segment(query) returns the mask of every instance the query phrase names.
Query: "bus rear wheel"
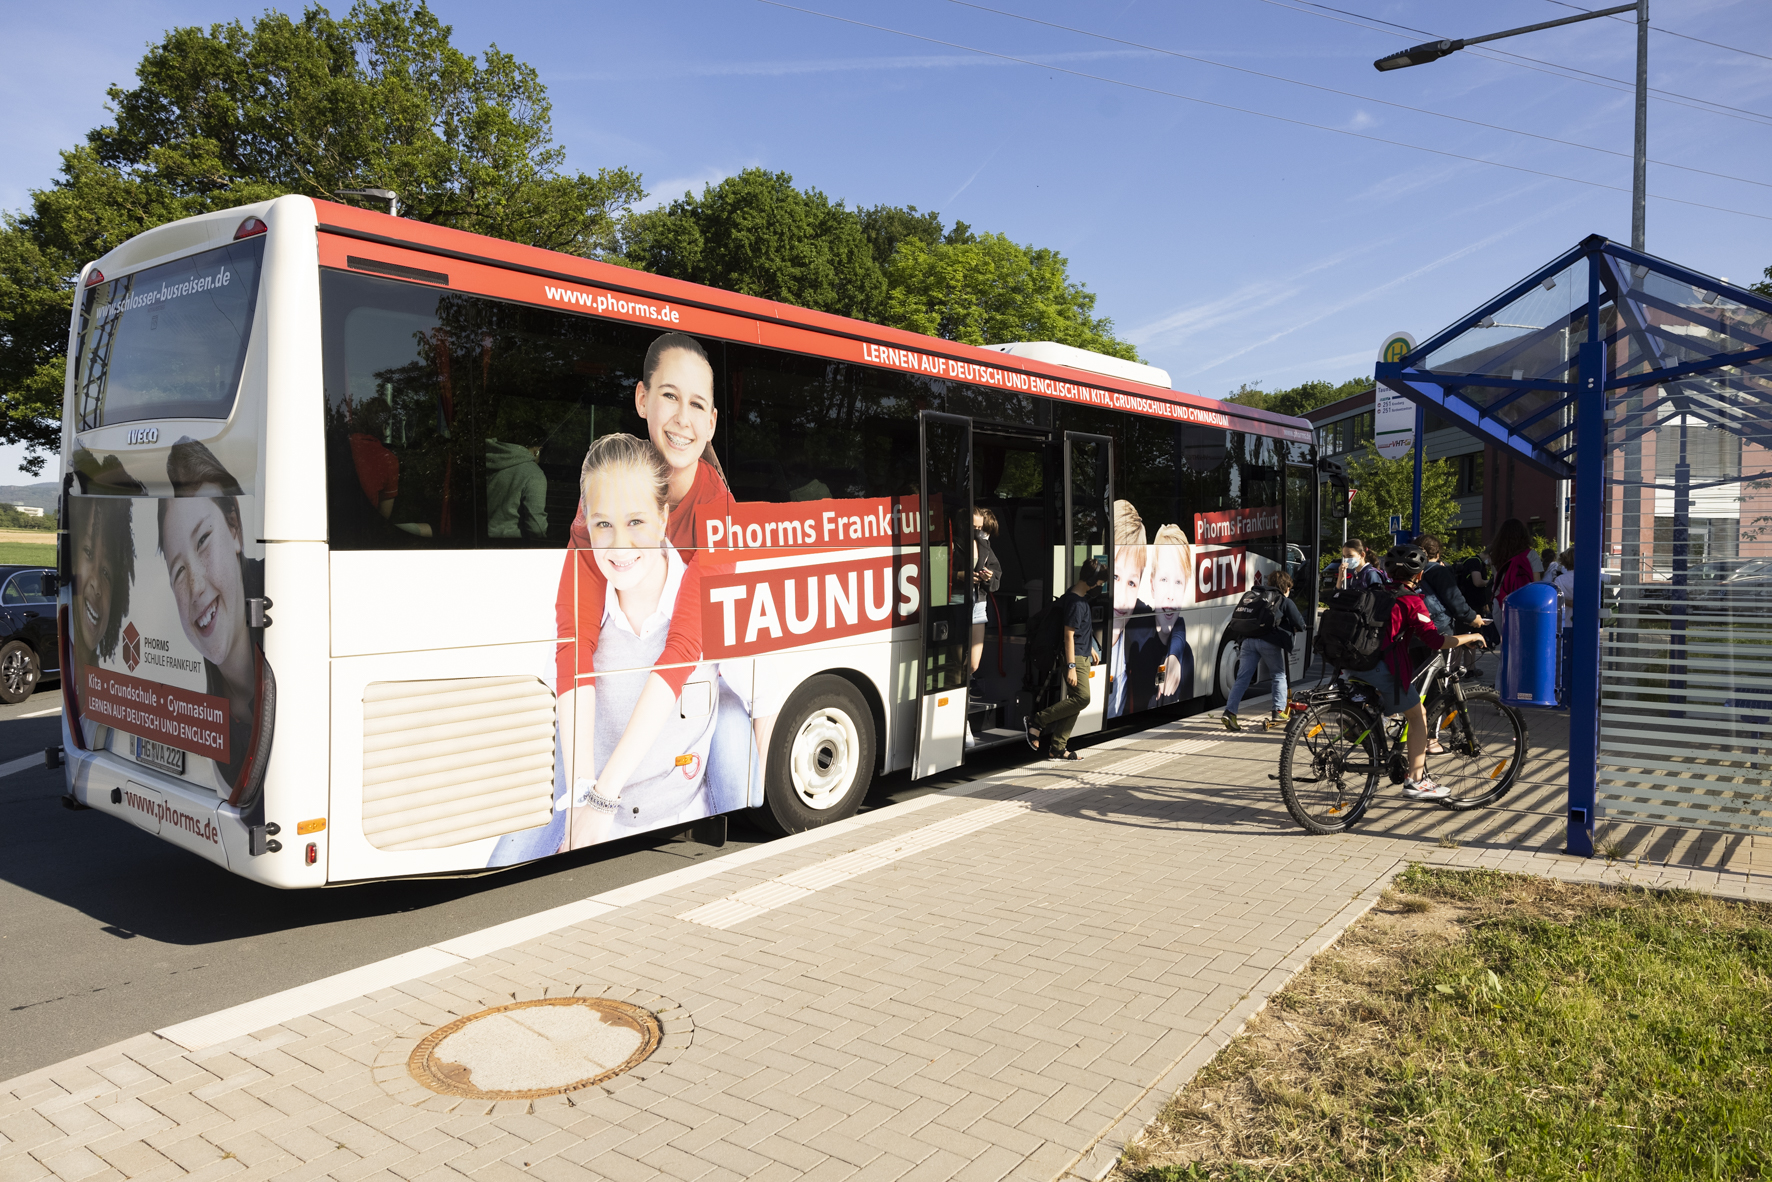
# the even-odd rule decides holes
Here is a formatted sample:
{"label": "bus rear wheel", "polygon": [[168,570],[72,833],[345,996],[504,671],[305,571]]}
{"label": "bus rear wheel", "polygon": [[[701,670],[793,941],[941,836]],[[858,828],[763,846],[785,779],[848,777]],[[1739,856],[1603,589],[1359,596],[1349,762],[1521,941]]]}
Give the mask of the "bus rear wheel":
{"label": "bus rear wheel", "polygon": [[854,815],[869,787],[875,766],[875,739],[872,713],[860,692],[849,682],[834,675],[819,675],[802,684],[783,707],[772,730],[765,770],[765,802],[757,817],[768,828],[782,835],[797,833]]}

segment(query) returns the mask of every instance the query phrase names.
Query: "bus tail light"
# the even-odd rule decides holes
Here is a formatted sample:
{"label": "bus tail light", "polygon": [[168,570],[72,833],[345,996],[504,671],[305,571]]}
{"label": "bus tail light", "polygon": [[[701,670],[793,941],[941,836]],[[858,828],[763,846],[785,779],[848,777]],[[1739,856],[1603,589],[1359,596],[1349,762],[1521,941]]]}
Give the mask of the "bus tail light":
{"label": "bus tail light", "polygon": [[317,843],[308,842],[305,849],[304,861],[307,866],[313,866],[317,864]]}
{"label": "bus tail light", "polygon": [[84,287],[91,287],[99,284],[105,282],[105,278],[101,271],[96,268],[89,271],[84,281]]}
{"label": "bus tail light", "polygon": [[267,233],[269,226],[256,216],[249,216],[238,227],[233,237],[235,241]]}

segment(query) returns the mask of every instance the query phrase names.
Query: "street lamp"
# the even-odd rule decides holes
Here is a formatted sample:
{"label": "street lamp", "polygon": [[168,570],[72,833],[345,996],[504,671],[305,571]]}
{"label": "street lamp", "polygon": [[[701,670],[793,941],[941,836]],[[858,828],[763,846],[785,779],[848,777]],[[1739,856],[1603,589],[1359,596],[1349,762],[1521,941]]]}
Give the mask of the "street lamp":
{"label": "street lamp", "polygon": [[1469,46],[1540,30],[1634,11],[1637,16],[1637,55],[1635,105],[1635,136],[1631,248],[1640,252],[1645,250],[1647,70],[1648,42],[1648,0],[1636,0],[1632,3],[1470,38],[1444,39],[1415,46],[1374,61],[1375,69],[1385,72],[1433,62]]}

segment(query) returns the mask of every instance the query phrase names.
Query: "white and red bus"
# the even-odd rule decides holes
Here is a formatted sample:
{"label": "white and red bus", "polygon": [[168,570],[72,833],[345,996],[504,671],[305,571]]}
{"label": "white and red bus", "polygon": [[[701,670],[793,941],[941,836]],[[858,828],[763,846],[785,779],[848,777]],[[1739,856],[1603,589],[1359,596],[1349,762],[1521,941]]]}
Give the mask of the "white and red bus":
{"label": "white and red bus", "polygon": [[878,772],[930,775],[1021,735],[1032,702],[1022,678],[1030,622],[1099,554],[1113,573],[1094,608],[1103,660],[1077,734],[1141,709],[1204,702],[1232,680],[1222,626],[1241,593],[1282,568],[1304,573],[1296,592],[1310,617],[1318,484],[1308,424],[1173,391],[1163,371],[1048,343],[976,348],[349,207],[292,197],[159,226],[85,268],[71,330],[63,425],[59,608],[69,802],[108,811],[245,876],[283,888],[479,872],[634,833],[675,830],[746,808],[780,831],[798,831],[852,814]]}

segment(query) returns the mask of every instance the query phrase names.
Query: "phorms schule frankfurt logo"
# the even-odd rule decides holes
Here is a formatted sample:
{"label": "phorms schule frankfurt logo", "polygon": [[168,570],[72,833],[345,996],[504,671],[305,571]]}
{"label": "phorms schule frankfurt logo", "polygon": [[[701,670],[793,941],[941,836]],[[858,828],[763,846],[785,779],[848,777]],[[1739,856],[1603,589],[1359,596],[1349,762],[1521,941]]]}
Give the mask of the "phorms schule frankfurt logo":
{"label": "phorms schule frankfurt logo", "polygon": [[141,636],[132,621],[126,627],[122,635],[123,643],[123,660],[132,674],[141,662]]}

